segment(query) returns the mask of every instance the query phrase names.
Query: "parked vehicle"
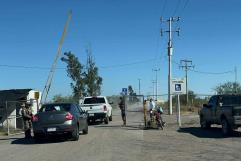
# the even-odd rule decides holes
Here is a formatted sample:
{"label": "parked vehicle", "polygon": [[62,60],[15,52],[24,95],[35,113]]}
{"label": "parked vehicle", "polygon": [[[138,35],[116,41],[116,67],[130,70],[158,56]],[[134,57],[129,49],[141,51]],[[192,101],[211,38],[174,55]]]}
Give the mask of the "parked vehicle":
{"label": "parked vehicle", "polygon": [[222,125],[222,133],[227,136],[228,135],[235,129],[236,129],[241,126],[241,95],[215,95],[210,98],[208,104],[204,104],[203,107],[200,112],[200,124],[202,128],[210,128],[212,124],[215,124]]}
{"label": "parked vehicle", "polygon": [[95,96],[91,97],[85,97],[81,104],[80,105],[82,109],[88,113],[88,119],[89,123],[91,121],[95,122],[95,120],[100,119],[102,123],[103,120],[104,121],[106,125],[107,123],[108,125],[109,121],[112,121],[112,107],[113,106],[109,105],[113,103],[109,103],[106,97],[104,96]]}
{"label": "parked vehicle", "polygon": [[53,103],[51,104],[44,104],[36,115],[34,115],[32,120],[33,122],[33,129],[34,137],[37,141],[38,140],[44,137],[54,135],[60,135],[58,134],[64,135],[62,134],[67,135],[73,139],[71,140],[78,140],[79,138],[79,131],[83,131],[83,134],[87,134],[88,132],[87,114],[80,108],[78,104],[68,103]]}

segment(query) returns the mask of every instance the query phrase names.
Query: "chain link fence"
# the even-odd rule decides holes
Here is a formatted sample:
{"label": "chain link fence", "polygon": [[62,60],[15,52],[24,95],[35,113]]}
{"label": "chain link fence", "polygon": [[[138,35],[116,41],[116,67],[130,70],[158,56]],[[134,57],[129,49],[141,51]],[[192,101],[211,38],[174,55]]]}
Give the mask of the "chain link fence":
{"label": "chain link fence", "polygon": [[38,101],[35,99],[30,99],[32,100],[24,101],[6,101],[4,106],[2,103],[0,106],[0,132],[7,135],[12,135],[22,133],[24,132],[24,128],[23,119],[21,113],[21,104],[25,102],[26,104],[26,102],[30,103],[32,112],[34,114],[38,113],[37,112],[39,107],[38,105]]}
{"label": "chain link fence", "polygon": [[[188,96],[188,100],[187,102],[187,97],[184,93],[184,95],[180,95],[180,101],[181,111],[186,112],[193,112],[198,113],[204,103],[207,103],[209,99],[212,95],[208,94],[189,94]],[[144,99],[148,101],[151,97],[154,100],[157,106],[161,106],[164,110],[164,113],[168,114],[169,113],[168,96],[167,94],[162,94],[164,95],[148,95],[144,96]],[[174,113],[176,112],[177,100],[177,95],[172,95],[172,108]]]}

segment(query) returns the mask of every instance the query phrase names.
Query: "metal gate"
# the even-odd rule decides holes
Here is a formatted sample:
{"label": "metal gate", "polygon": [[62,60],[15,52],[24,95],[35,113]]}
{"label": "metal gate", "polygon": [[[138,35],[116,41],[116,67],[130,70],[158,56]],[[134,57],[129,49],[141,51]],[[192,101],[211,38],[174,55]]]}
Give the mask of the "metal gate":
{"label": "metal gate", "polygon": [[[24,102],[26,103],[26,99],[25,101],[7,101],[5,103],[5,108],[4,106],[0,108],[1,124],[0,128],[2,132],[6,133],[8,135],[12,135],[25,132],[24,131],[24,126],[22,117],[21,112],[21,104]],[[30,102],[32,113],[35,114],[37,113],[39,107],[37,99],[31,99],[27,101],[29,104]]]}
{"label": "metal gate", "polygon": [[144,128],[145,124],[144,115],[144,97],[143,95],[139,95],[133,96],[125,95],[127,96],[124,96],[126,111],[126,122],[127,126],[129,126],[139,128]]}

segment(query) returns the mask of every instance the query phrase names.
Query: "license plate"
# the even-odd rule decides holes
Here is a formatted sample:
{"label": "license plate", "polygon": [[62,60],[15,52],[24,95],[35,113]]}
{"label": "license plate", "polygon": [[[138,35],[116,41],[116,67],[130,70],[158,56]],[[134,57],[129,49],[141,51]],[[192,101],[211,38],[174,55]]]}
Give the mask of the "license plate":
{"label": "license plate", "polygon": [[56,128],[49,128],[48,127],[47,132],[52,132],[56,131]]}
{"label": "license plate", "polygon": [[89,114],[89,116],[94,116],[94,114]]}

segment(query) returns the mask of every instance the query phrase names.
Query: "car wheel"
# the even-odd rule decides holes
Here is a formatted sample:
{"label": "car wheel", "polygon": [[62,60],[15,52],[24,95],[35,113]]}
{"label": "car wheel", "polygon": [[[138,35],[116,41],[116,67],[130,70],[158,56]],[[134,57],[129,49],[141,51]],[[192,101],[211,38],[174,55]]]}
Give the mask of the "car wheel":
{"label": "car wheel", "polygon": [[229,135],[231,131],[231,127],[229,125],[227,120],[226,119],[222,119],[221,121],[222,127],[222,132],[224,136],[228,136]]}
{"label": "car wheel", "polygon": [[88,134],[88,126],[87,124],[84,130],[83,128],[83,134]]}
{"label": "car wheel", "polygon": [[211,126],[211,124],[206,121],[203,117],[202,115],[200,118],[200,122],[201,128],[206,129],[210,128]]}
{"label": "car wheel", "polygon": [[109,121],[112,121],[112,111],[111,114],[109,118]]}
{"label": "car wheel", "polygon": [[72,140],[75,141],[79,140],[79,127],[77,125],[76,129],[72,132]]}
{"label": "car wheel", "polygon": [[107,124],[109,123],[109,118],[107,114],[105,120],[104,118],[104,123]]}

